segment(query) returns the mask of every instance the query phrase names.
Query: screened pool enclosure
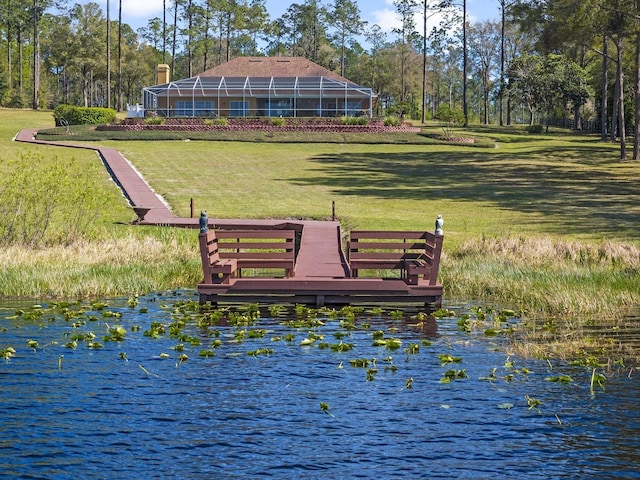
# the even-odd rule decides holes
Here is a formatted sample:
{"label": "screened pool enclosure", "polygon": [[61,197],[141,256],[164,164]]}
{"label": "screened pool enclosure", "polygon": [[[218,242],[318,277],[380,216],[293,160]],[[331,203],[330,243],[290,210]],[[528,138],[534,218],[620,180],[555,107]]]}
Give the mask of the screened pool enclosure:
{"label": "screened pool enclosure", "polygon": [[166,117],[303,117],[372,116],[374,105],[374,96],[372,89],[355,84],[343,79],[339,79],[322,76],[213,76],[201,75],[194,77],[145,88],[143,92],[143,102],[146,115],[154,114]]}

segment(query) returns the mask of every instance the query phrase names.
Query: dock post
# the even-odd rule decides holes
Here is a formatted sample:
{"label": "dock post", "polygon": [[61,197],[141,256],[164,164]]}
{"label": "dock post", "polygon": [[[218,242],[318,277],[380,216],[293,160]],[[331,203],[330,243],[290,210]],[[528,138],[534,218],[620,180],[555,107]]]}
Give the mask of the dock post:
{"label": "dock post", "polygon": [[208,229],[208,221],[207,212],[204,210],[202,210],[200,215],[199,222],[200,233],[207,233]]}
{"label": "dock post", "polygon": [[443,225],[444,221],[442,215],[439,214],[436,219],[435,224],[435,234],[438,235],[443,235]]}

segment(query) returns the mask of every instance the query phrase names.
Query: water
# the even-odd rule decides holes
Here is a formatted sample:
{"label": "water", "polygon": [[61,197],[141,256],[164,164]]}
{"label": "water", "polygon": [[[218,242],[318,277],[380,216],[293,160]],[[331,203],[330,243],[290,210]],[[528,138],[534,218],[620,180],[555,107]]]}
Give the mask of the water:
{"label": "water", "polygon": [[[104,318],[99,310],[86,312],[80,325],[46,314],[38,320],[9,319],[14,310],[0,310],[0,350],[12,345],[17,354],[7,363],[0,359],[0,472],[10,477],[60,479],[73,478],[118,479],[141,478],[296,478],[307,479],[346,478],[540,478],[640,478],[640,442],[639,387],[634,371],[609,372],[604,388],[590,389],[591,369],[512,358],[500,350],[500,339],[458,332],[455,318],[393,320],[388,315],[366,314],[349,336],[337,340],[335,332],[350,333],[336,320],[324,318],[325,325],[312,330],[325,338],[307,347],[299,343],[309,336],[309,328],[296,329],[267,318],[244,330],[267,329],[264,337],[236,340],[237,327],[217,326],[222,344],[211,358],[198,355],[214,341],[188,320],[184,333],[201,339],[202,346],[191,346],[166,334],[154,339],[143,335],[154,320],[167,325],[186,316],[170,307],[177,298],[148,296],[132,309],[125,300],[109,302],[108,311],[123,313],[122,318]],[[64,347],[73,333],[93,332],[103,348],[89,349],[82,340],[75,350]],[[403,340],[401,348],[393,351],[373,346],[373,331]],[[127,331],[124,342],[102,341],[108,327],[123,325]],[[338,352],[319,344],[353,343],[351,351]],[[446,383],[440,382],[448,370],[469,376]],[[350,366],[353,359],[377,359],[366,368]],[[547,378],[569,374],[571,383],[551,382]],[[525,395],[543,402],[538,408],[530,408]],[[461,359],[443,366],[441,354]],[[246,355],[260,349],[274,349],[271,354]],[[412,344],[419,345],[417,354],[403,351]],[[29,339],[39,342],[35,352],[26,345]],[[296,335],[294,341],[285,341],[286,334]],[[173,349],[183,343],[184,352]],[[495,380],[487,380],[495,368]]]}

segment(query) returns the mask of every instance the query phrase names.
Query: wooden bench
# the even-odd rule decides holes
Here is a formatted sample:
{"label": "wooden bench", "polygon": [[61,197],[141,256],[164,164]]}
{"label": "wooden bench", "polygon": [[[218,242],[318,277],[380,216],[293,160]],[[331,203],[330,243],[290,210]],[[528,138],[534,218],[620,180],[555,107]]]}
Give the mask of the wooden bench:
{"label": "wooden bench", "polygon": [[295,255],[295,230],[209,230],[204,233],[200,233],[199,240],[205,284],[230,284],[235,277],[242,277],[242,269],[283,269],[286,277],[294,277]]}
{"label": "wooden bench", "polygon": [[352,277],[359,277],[359,270],[400,270],[400,275],[408,284],[415,285],[422,283],[430,285],[436,285],[443,240],[443,236],[431,232],[409,231],[351,231],[349,240],[347,244],[347,256]]}

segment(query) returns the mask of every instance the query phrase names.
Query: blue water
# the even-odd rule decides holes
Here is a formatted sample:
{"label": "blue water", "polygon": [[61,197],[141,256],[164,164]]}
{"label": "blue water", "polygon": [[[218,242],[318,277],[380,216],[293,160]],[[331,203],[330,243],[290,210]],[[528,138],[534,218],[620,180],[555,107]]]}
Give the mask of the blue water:
{"label": "blue water", "polygon": [[[358,328],[348,331],[339,320],[320,315],[325,325],[311,329],[324,338],[307,347],[299,344],[311,330],[281,325],[281,320],[265,318],[248,327],[210,326],[208,335],[195,326],[192,314],[175,312],[173,303],[186,297],[147,296],[133,309],[125,300],[110,301],[107,310],[122,313],[122,318],[104,318],[99,310],[86,312],[80,325],[49,313],[36,320],[13,318],[13,309],[0,310],[0,351],[11,345],[17,352],[7,363],[0,358],[0,471],[4,477],[62,479],[72,478],[117,479],[144,478],[298,478],[302,479],[509,478],[640,478],[640,390],[634,370],[621,368],[608,372],[604,388],[590,389],[591,369],[509,357],[501,348],[501,338],[459,332],[455,318],[417,320],[413,318],[393,319],[387,314],[369,313],[358,317]],[[168,325],[178,318],[188,323],[183,331],[203,342],[197,347],[165,335],[155,339],[143,335],[153,320]],[[90,349],[81,340],[75,350],[65,347],[72,333],[93,332],[104,348]],[[380,330],[403,341],[398,351],[373,346],[372,332]],[[339,352],[317,346],[323,342],[338,344],[335,332],[351,333],[340,340],[355,345],[351,351]],[[123,342],[103,341],[103,337],[114,324],[127,328]],[[367,380],[367,368],[351,366],[350,360],[375,358],[377,371]],[[237,330],[268,330],[263,337],[236,341]],[[216,329],[222,344],[211,358],[198,355],[213,342]],[[468,377],[441,383],[447,370],[465,371]],[[440,354],[460,357],[461,362],[442,365]],[[571,383],[550,382],[549,376],[571,375]],[[525,394],[542,402],[537,409],[529,407]],[[258,349],[273,349],[272,354],[246,355]],[[420,346],[417,354],[403,351],[412,343]],[[27,346],[29,339],[38,341],[36,352]],[[485,380],[495,367],[495,381]],[[285,341],[286,334],[296,335],[294,341]],[[182,343],[185,351],[172,349]]]}

